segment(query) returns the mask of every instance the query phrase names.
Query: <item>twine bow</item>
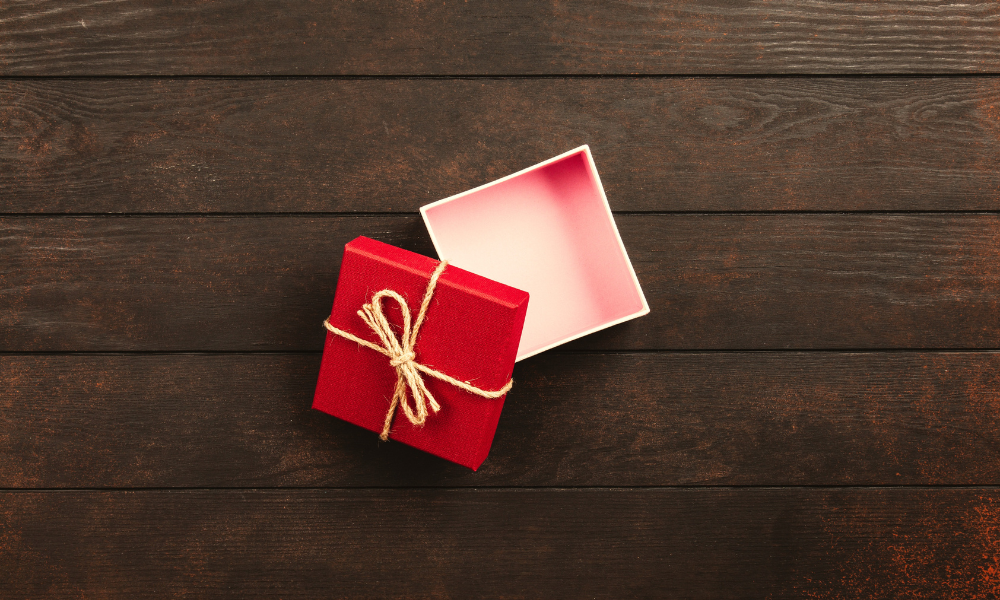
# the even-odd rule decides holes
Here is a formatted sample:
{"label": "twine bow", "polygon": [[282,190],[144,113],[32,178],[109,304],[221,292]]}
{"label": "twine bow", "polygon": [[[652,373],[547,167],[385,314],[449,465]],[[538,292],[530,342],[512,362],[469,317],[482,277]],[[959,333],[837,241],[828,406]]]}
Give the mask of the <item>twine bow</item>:
{"label": "twine bow", "polygon": [[[425,423],[429,408],[437,414],[441,407],[427,388],[421,373],[426,374],[471,393],[486,398],[499,398],[512,389],[512,380],[496,391],[484,390],[416,362],[414,346],[439,277],[447,265],[447,261],[441,261],[429,280],[415,323],[411,323],[411,314],[405,299],[394,290],[384,289],[374,294],[370,302],[356,312],[382,342],[381,346],[355,336],[330,324],[328,317],[323,323],[328,331],[381,353],[389,358],[389,364],[396,369],[397,380],[391,403],[379,438],[387,442],[392,421],[397,407],[401,406],[404,414],[413,425],[421,426]],[[403,316],[402,339],[397,337],[382,309],[383,298],[392,298],[399,306]],[[407,390],[413,398],[413,408],[407,400]]]}

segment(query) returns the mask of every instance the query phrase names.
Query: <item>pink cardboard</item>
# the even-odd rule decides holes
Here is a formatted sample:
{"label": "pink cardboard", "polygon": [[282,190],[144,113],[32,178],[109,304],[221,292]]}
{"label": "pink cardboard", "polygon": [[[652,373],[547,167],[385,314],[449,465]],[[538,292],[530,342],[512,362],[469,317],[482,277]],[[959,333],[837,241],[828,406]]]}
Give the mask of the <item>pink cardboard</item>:
{"label": "pink cardboard", "polygon": [[649,309],[617,229],[588,145],[581,147],[491,183],[422,207],[421,212],[439,257],[463,269],[528,292],[531,296],[516,360],[520,360],[607,327],[647,314]]}

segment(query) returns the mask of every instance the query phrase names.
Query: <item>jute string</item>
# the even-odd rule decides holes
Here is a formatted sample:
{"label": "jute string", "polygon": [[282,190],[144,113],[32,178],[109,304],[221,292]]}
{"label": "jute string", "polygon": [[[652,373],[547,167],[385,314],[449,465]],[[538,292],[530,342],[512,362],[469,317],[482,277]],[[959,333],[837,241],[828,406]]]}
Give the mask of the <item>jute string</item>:
{"label": "jute string", "polygon": [[[356,312],[378,337],[381,342],[381,346],[355,336],[332,325],[328,318],[322,322],[328,331],[383,354],[389,358],[389,364],[396,369],[397,382],[380,437],[384,441],[388,440],[391,424],[397,408],[401,406],[406,418],[414,425],[421,426],[425,423],[429,408],[436,413],[441,408],[427,388],[421,373],[431,376],[473,394],[486,398],[500,398],[512,388],[512,380],[498,390],[492,391],[484,390],[416,362],[416,356],[413,349],[420,329],[423,323],[439,277],[448,264],[443,260],[434,271],[427,285],[417,317],[411,328],[411,313],[404,298],[391,289],[384,289],[374,294],[370,302]],[[400,306],[403,319],[402,340],[398,339],[383,312],[382,303],[383,298],[391,298]],[[407,400],[407,389],[413,397],[413,408]]]}

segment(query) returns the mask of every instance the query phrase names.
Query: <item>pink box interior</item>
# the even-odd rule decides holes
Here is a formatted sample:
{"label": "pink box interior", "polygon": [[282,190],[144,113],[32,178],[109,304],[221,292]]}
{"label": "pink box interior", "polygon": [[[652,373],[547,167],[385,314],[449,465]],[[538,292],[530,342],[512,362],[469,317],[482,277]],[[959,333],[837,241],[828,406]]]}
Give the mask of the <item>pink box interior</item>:
{"label": "pink box interior", "polygon": [[595,331],[650,312],[619,235],[588,147],[584,146],[494,182],[420,208],[439,256],[462,268],[530,293],[525,323],[517,355],[517,361]]}

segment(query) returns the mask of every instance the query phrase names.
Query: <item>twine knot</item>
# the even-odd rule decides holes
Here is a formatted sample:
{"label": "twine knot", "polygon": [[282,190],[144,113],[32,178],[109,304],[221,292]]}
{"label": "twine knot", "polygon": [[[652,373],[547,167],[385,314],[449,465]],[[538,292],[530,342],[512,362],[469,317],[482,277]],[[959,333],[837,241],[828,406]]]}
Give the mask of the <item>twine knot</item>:
{"label": "twine knot", "polygon": [[415,353],[411,351],[410,352],[395,356],[390,360],[390,366],[397,367],[405,363],[412,362],[415,358]]}
{"label": "twine knot", "polygon": [[[498,398],[507,393],[513,385],[512,379],[499,390],[491,391],[483,390],[418,363],[413,349],[439,277],[447,265],[447,261],[441,261],[429,280],[416,321],[411,324],[411,314],[405,299],[394,290],[384,289],[374,294],[369,302],[356,312],[378,337],[381,346],[360,338],[331,325],[328,318],[322,322],[328,331],[381,353],[389,358],[389,364],[396,370],[397,382],[380,438],[387,442],[392,421],[397,407],[401,406],[406,417],[414,426],[421,426],[425,423],[429,408],[436,413],[441,408],[427,388],[421,373],[426,374],[484,398]],[[397,337],[382,308],[382,301],[389,297],[399,305],[403,320],[401,338]],[[407,401],[408,391],[413,400],[413,406]]]}

